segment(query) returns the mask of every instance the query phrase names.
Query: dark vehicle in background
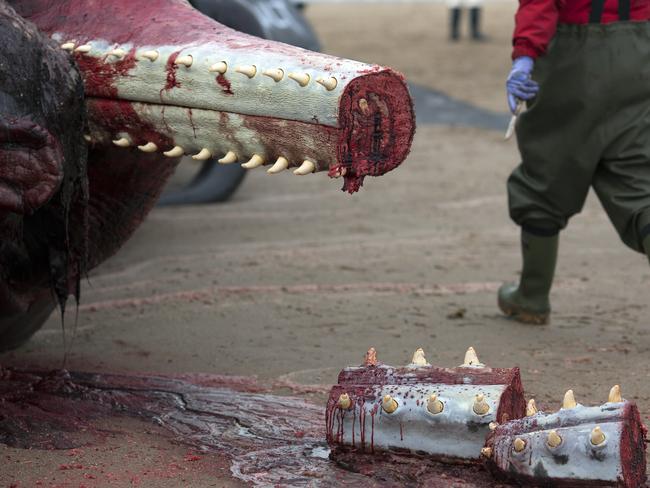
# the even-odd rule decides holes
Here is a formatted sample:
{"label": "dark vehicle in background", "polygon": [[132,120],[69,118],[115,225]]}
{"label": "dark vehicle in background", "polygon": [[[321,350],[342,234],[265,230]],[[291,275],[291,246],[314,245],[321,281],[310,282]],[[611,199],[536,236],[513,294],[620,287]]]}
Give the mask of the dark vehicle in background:
{"label": "dark vehicle in background", "polygon": [[[283,0],[190,0],[191,4],[202,13],[223,24],[236,30],[262,38],[286,43],[314,51],[320,51],[320,45],[314,32],[302,13],[304,4]],[[204,162],[199,170],[183,188],[164,193],[158,205],[172,205],[222,202],[228,200],[243,181],[247,171],[238,164],[220,165],[213,158]]]}

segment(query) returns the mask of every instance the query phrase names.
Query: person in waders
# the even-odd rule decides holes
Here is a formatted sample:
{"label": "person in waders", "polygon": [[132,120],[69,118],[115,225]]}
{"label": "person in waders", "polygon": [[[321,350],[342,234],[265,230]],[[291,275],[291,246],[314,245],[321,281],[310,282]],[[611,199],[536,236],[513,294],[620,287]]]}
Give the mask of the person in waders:
{"label": "person in waders", "polygon": [[632,249],[650,256],[650,21],[650,0],[566,0],[521,0],[515,19],[513,65],[506,84],[510,110],[515,113],[520,102],[527,101],[528,110],[521,114],[516,125],[517,139],[522,161],[507,180],[510,217],[521,227],[523,267],[519,284],[503,284],[498,293],[498,305],[505,314],[525,323],[543,324],[548,322],[551,309],[549,299],[556,263],[559,233],[567,224],[569,218],[581,211],[591,185],[623,242]]}

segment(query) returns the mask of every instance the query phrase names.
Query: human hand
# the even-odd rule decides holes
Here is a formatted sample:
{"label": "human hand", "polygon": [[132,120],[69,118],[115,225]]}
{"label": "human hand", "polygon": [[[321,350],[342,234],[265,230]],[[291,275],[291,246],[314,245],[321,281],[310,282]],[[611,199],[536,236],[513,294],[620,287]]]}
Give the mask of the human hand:
{"label": "human hand", "polygon": [[522,56],[517,58],[513,61],[512,68],[507,79],[506,84],[508,103],[510,110],[513,114],[516,112],[518,100],[529,100],[535,97],[539,89],[538,83],[531,79],[531,75],[534,64],[533,58],[526,56]]}

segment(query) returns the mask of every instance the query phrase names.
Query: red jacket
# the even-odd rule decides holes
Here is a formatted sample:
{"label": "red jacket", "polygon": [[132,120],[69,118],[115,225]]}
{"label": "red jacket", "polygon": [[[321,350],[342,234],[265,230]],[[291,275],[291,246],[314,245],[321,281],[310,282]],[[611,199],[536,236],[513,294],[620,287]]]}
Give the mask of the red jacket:
{"label": "red jacket", "polygon": [[[520,4],[515,17],[515,28],[513,36],[513,59],[525,55],[534,58],[544,55],[548,45],[555,34],[557,23],[582,24],[588,23],[591,6],[591,0],[520,0]],[[650,0],[630,0],[630,21],[650,20]],[[618,21],[618,0],[605,0],[601,23],[608,23]]]}

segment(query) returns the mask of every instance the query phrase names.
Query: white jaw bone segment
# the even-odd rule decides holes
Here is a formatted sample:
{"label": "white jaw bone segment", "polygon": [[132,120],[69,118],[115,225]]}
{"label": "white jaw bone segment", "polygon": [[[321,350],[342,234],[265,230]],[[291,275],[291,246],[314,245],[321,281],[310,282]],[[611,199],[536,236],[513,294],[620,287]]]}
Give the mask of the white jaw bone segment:
{"label": "white jaw bone segment", "polygon": [[[486,385],[476,386],[437,384],[420,384],[416,385],[394,385],[378,386],[373,389],[372,400],[367,395],[364,401],[354,401],[354,410],[341,414],[340,410],[334,412],[338,417],[332,421],[335,429],[342,421],[338,443],[352,446],[370,448],[371,434],[374,449],[387,449],[399,448],[437,456],[475,460],[479,459],[486,435],[490,432],[489,424],[495,420],[500,398],[505,389],[505,385]],[[481,416],[472,412],[476,394],[479,389],[490,408],[490,413]],[[333,394],[337,400],[343,392],[342,389]]]}
{"label": "white jaw bone segment", "polygon": [[[629,459],[624,461],[623,456],[638,455],[637,449],[641,449],[643,458],[644,431],[636,407],[627,402],[608,403],[595,407],[586,407],[578,404],[574,407],[549,414],[542,412],[498,426],[487,443],[492,450],[491,462],[498,468],[520,482],[543,476],[543,481],[549,486],[564,486],[563,483],[580,482],[587,486],[590,482],[606,482],[622,486],[637,486],[636,482],[630,481],[630,472],[640,468],[625,469],[624,465],[636,464]],[[638,458],[637,464],[643,463],[643,479],[646,464]],[[515,446],[516,439],[522,441]]]}

